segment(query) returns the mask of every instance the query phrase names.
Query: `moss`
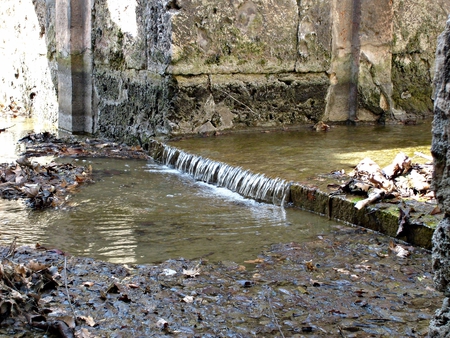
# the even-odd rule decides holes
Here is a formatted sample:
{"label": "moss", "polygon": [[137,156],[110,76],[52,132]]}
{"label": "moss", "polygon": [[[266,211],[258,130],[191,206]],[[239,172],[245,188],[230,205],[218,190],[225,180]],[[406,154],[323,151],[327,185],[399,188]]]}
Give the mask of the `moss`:
{"label": "moss", "polygon": [[[433,110],[431,78],[430,78],[428,62],[424,61],[419,55],[411,54],[398,54],[393,56],[392,63],[392,79],[394,87],[392,97],[397,107],[402,109],[409,113],[419,115],[431,112]],[[401,98],[404,92],[409,92],[410,96]]]}

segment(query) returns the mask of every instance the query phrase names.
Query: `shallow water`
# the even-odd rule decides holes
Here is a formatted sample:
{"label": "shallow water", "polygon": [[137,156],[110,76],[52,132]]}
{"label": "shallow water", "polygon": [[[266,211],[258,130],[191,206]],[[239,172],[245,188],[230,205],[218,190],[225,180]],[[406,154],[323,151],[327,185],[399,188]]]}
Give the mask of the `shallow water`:
{"label": "shallow water", "polygon": [[[96,184],[82,187],[77,194],[70,196],[67,205],[60,210],[28,211],[21,202],[0,200],[0,243],[9,244],[16,235],[20,244],[34,244],[38,242],[43,246],[58,248],[73,255],[87,256],[112,262],[133,263],[156,263],[171,258],[183,257],[189,259],[205,257],[213,261],[230,260],[240,263],[253,259],[267,246],[273,243],[310,241],[320,234],[326,235],[335,223],[319,216],[297,210],[259,203],[241,197],[228,191],[195,181],[189,176],[152,162],[132,160],[88,159],[77,163],[85,165],[91,164],[94,170]],[[369,156],[381,165],[387,165],[399,150],[413,156],[416,150],[429,154],[431,139],[430,125],[425,123],[417,126],[357,127],[336,126],[329,133],[297,132],[242,134],[211,138],[183,140],[171,143],[176,147],[250,170],[295,181],[301,181],[314,174],[353,167],[364,157]],[[14,129],[0,134],[0,159],[4,162],[12,162],[20,148],[15,141],[31,129],[26,122]],[[414,161],[424,160],[415,156]],[[68,163],[74,159],[64,159]]]}
{"label": "shallow water", "polygon": [[414,153],[420,152],[430,156],[431,138],[431,120],[425,120],[415,125],[357,126],[334,126],[327,132],[317,132],[309,130],[259,133],[247,133],[223,135],[217,137],[197,138],[192,138],[169,142],[173,146],[186,151],[212,159],[266,174],[273,177],[278,177],[296,182],[301,182],[317,175],[339,170],[351,171],[363,158],[369,157],[383,167],[391,163],[400,151],[411,157],[413,162],[422,163],[428,161]]}
{"label": "shallow water", "polygon": [[279,242],[304,241],[329,231],[330,224],[335,224],[322,217],[309,213],[248,200],[226,190],[195,181],[188,176],[154,163],[134,160],[91,159],[81,163],[93,165],[96,184],[82,187],[77,194],[71,196],[67,207],[60,210],[25,211],[18,202],[0,201],[2,240],[8,244],[16,234],[21,243],[33,244],[37,242],[48,247],[56,247],[75,255],[89,256],[113,262],[153,263],[172,258],[182,257],[191,259],[205,256],[214,261],[229,260],[240,262],[255,258],[264,246]]}

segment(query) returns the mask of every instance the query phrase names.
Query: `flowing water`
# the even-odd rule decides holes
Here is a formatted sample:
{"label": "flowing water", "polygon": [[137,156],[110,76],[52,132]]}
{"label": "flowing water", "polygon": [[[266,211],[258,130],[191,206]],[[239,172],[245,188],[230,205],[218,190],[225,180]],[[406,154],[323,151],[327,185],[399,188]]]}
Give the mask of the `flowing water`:
{"label": "flowing water", "polygon": [[[273,243],[310,241],[318,235],[327,233],[335,222],[309,213],[246,199],[229,190],[197,181],[190,176],[170,167],[149,161],[101,159],[78,160],[78,164],[93,165],[96,184],[82,187],[78,193],[71,196],[66,206],[60,210],[28,211],[21,202],[0,200],[1,241],[7,245],[16,235],[20,244],[40,244],[49,247],[55,247],[73,254],[92,257],[113,262],[132,263],[154,263],[177,257],[189,258],[206,257],[213,261],[232,260],[241,263],[245,260],[252,259],[265,247]],[[172,144],[195,153],[271,176],[300,181],[316,173],[351,167],[368,155],[383,165],[388,163],[400,149],[412,157],[415,151],[429,152],[431,137],[429,125],[422,124],[418,126],[372,127],[353,128],[335,127],[328,133],[298,132],[243,134],[213,138],[183,140]],[[21,131],[0,133],[2,162],[11,161],[18,149],[14,142],[29,128],[25,123]],[[15,148],[11,151],[7,150],[7,146]],[[260,175],[257,180],[265,181]]]}

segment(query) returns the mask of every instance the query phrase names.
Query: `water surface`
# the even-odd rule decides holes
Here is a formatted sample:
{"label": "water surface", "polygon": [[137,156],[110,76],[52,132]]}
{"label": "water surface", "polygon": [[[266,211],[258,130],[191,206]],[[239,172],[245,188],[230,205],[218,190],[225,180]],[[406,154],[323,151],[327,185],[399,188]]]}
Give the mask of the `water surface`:
{"label": "water surface", "polygon": [[0,211],[3,242],[9,243],[16,234],[20,243],[33,245],[38,242],[47,247],[59,248],[72,254],[93,257],[113,262],[150,263],[181,257],[191,259],[205,256],[214,261],[229,260],[240,262],[255,258],[264,247],[273,243],[310,240],[319,234],[326,233],[333,222],[314,214],[248,200],[226,190],[195,181],[190,177],[169,168],[150,162],[134,160],[90,159],[77,164],[93,165],[96,184],[81,187],[78,193],[71,196],[66,206],[60,210],[26,211],[19,202],[0,201]]}
{"label": "water surface", "polygon": [[244,133],[202,138],[190,138],[169,142],[169,144],[185,151],[251,170],[257,173],[260,172],[272,177],[278,177],[296,182],[302,182],[313,176],[338,170],[351,171],[364,157],[369,157],[383,167],[391,163],[398,153],[402,152],[411,157],[413,162],[424,163],[425,159],[414,154],[420,152],[430,156],[431,138],[431,120],[424,120],[416,125],[356,126],[335,125],[327,132],[317,132],[310,130],[258,133]]}
{"label": "water surface", "polygon": [[[112,262],[133,263],[156,263],[172,258],[183,257],[189,259],[205,257],[213,261],[230,260],[240,263],[256,257],[263,248],[273,243],[311,241],[320,234],[327,234],[336,222],[307,212],[260,203],[243,198],[226,190],[195,181],[189,176],[150,161],[99,159],[76,160],[64,158],[63,162],[77,161],[80,165],[93,165],[95,184],[82,187],[77,194],[70,196],[65,207],[58,210],[32,211],[25,208],[22,202],[0,200],[0,243],[9,244],[16,235],[20,244],[41,245],[66,251],[73,255],[87,256]],[[226,135],[218,137],[189,139],[170,143],[189,152],[272,176],[300,182],[316,174],[343,169],[348,171],[367,155],[384,167],[401,150],[418,162],[424,160],[413,153],[417,151],[429,154],[431,140],[430,121],[415,126],[355,127],[339,126],[326,133],[307,131]],[[16,127],[0,134],[0,157],[3,163],[14,161],[21,149],[16,140],[35,128],[28,119],[11,121],[0,119],[0,128],[16,123]]]}

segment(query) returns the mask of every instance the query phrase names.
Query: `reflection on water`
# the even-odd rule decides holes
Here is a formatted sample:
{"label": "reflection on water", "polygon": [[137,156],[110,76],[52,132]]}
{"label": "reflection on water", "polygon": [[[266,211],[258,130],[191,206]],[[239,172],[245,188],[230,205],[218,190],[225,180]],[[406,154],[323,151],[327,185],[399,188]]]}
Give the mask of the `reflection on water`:
{"label": "reflection on water", "polygon": [[[228,191],[197,182],[188,176],[151,162],[102,159],[89,159],[79,164],[91,164],[95,173],[95,184],[83,187],[78,194],[71,196],[66,207],[60,210],[32,211],[25,209],[21,202],[0,200],[0,242],[8,245],[16,235],[19,243],[33,245],[37,242],[45,246],[58,248],[75,255],[88,256],[113,262],[151,263],[179,257],[191,259],[206,256],[212,260],[231,260],[241,263],[245,260],[252,259],[266,246],[272,243],[309,240],[322,233],[327,233],[333,223],[322,217],[292,209],[286,209],[245,199]],[[383,166],[388,164],[400,150],[413,157],[416,150],[428,154],[431,142],[430,122],[426,122],[416,126],[354,127],[338,126],[327,133],[295,132],[232,135],[214,138],[192,139],[173,142],[175,146],[209,158],[288,180],[301,181],[315,174],[354,167],[364,156],[369,156]],[[35,128],[24,119],[18,128],[0,134],[0,157],[3,162],[12,162],[17,156],[16,140]],[[6,127],[10,121],[1,120],[0,128]],[[413,161],[420,162],[422,158],[414,156]]]}
{"label": "reflection on water", "polygon": [[42,245],[59,248],[73,254],[93,257],[114,262],[130,262],[145,263],[162,261],[171,258],[184,257],[190,259],[205,256],[212,260],[231,260],[239,262],[254,258],[267,245],[278,242],[305,241],[328,231],[330,222],[322,217],[297,210],[286,209],[245,199],[229,191],[194,181],[188,176],[154,163],[118,160],[92,159],[85,161],[94,167],[96,178],[96,184],[82,188],[79,193],[71,197],[69,203],[70,207],[55,211],[30,212],[18,207],[17,202],[0,202],[0,214],[2,218],[2,241],[8,243],[17,233],[21,243],[34,244],[38,242]]}
{"label": "reflection on water", "polygon": [[421,152],[430,156],[431,138],[431,120],[426,120],[414,125],[358,126],[333,126],[329,132],[316,132],[311,130],[264,133],[246,133],[204,138],[193,138],[170,142],[170,144],[180,149],[212,159],[248,169],[256,173],[260,172],[273,177],[280,177],[289,181],[301,182],[315,175],[343,169],[348,172],[365,157],[369,157],[383,167],[391,163],[398,152],[402,151],[412,158],[413,162],[424,163],[423,157],[415,156],[415,152]]}
{"label": "reflection on water", "polygon": [[0,162],[5,163],[14,162],[20,152],[24,150],[25,146],[22,144],[18,144],[17,141],[31,132],[39,132],[48,131],[55,132],[56,130],[55,126],[41,121],[37,121],[33,119],[24,117],[18,117],[14,118],[10,117],[0,117],[0,129],[7,128],[5,132],[0,132]]}

